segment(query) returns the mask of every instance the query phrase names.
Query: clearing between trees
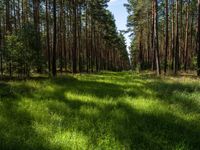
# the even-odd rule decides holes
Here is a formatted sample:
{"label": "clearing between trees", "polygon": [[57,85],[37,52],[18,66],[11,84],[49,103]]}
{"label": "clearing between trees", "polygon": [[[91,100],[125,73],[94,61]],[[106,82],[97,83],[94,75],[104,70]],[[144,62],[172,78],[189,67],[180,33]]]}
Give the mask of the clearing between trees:
{"label": "clearing between trees", "polygon": [[200,149],[200,81],[191,77],[173,77],[169,76],[165,77],[154,77],[151,73],[140,74],[128,72],[118,73],[108,72],[98,73],[99,74],[64,75],[60,77],[52,79],[46,78],[37,78],[26,81],[12,81],[0,83],[0,149],[5,150],[17,149],[24,150],[34,149],[43,150],[47,150],[88,149],[164,149],[185,149],[190,150]]}

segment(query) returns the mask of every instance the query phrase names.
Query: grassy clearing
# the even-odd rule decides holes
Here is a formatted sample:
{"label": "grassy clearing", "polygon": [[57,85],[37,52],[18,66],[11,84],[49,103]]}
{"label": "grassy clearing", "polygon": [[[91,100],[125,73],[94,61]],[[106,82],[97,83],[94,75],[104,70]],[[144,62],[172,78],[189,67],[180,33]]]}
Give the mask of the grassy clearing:
{"label": "grassy clearing", "polygon": [[167,77],[159,78],[149,75],[145,75],[126,73],[102,73],[94,75],[82,75],[61,77],[54,79],[41,79],[25,81],[21,82],[15,81],[4,83],[0,82],[0,149],[5,150],[54,150],[83,149],[108,149],[112,150],[123,149],[150,149],[154,150],[158,149],[181,150],[200,150],[200,81],[187,77]]}

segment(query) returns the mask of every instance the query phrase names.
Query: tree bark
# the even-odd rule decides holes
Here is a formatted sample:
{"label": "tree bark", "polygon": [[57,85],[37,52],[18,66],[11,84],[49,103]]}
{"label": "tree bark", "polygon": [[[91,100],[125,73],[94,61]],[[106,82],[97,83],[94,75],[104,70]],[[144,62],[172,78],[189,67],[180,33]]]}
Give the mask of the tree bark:
{"label": "tree bark", "polygon": [[53,0],[53,20],[54,24],[53,33],[53,54],[52,58],[53,56],[52,61],[52,74],[55,78],[57,72],[56,69],[57,71],[56,66],[56,27],[57,29],[56,20],[57,20],[56,17],[56,0]]}
{"label": "tree bark", "polygon": [[187,0],[186,13],[186,22],[185,37],[185,41],[184,56],[184,70],[187,71],[188,61],[188,37],[189,23],[189,3]]}
{"label": "tree bark", "polygon": [[155,64],[155,55],[154,40],[154,20],[155,22],[154,16],[155,18],[154,13],[154,9],[155,11],[154,4],[154,0],[152,2],[152,26],[151,37],[151,41],[152,55],[152,60],[153,58],[152,63],[152,70],[154,71],[156,67],[155,66],[156,62]]}
{"label": "tree bark", "polygon": [[169,44],[168,46],[169,42],[169,36],[168,31],[169,33],[168,26],[168,0],[165,0],[166,6],[165,5],[166,9],[165,7],[166,11],[166,29],[165,33],[166,31],[165,40],[165,55],[164,70],[165,75],[167,71],[167,65],[168,65],[167,61],[168,57],[168,50]]}
{"label": "tree bark", "polygon": [[176,0],[176,46],[174,60],[174,74],[176,75],[178,71],[179,61],[179,0]]}
{"label": "tree bark", "polygon": [[198,43],[198,45],[197,48],[198,46],[197,51],[197,75],[200,76],[200,0],[198,0],[198,39],[197,37]]}
{"label": "tree bark", "polygon": [[46,0],[46,29],[47,43],[47,48],[48,62],[48,66],[49,76],[51,73],[51,60],[50,47],[50,43],[49,28],[49,5],[47,4],[49,4],[48,0]]}
{"label": "tree bark", "polygon": [[3,77],[3,50],[2,52],[3,46],[3,35],[1,23],[2,22],[0,17],[0,79],[4,78]]}
{"label": "tree bark", "polygon": [[77,73],[77,5],[76,7],[77,3],[76,0],[73,0],[73,4],[72,2],[73,6],[72,5],[73,9],[74,18],[73,23],[73,43],[72,58],[72,71],[74,74]]}
{"label": "tree bark", "polygon": [[156,69],[157,75],[160,75],[161,74],[160,65],[160,59],[159,48],[158,33],[158,12],[157,14],[158,10],[158,4],[157,0],[154,0],[154,9],[155,7],[154,14],[154,21],[155,19],[154,24],[154,49],[156,53]]}
{"label": "tree bark", "polygon": [[174,8],[174,0],[172,0],[172,23],[171,27],[172,25],[171,36],[171,49],[172,57],[171,58],[172,62],[171,67],[173,71],[174,69],[174,63],[175,49],[175,22],[174,24],[175,20],[174,11],[175,13]]}

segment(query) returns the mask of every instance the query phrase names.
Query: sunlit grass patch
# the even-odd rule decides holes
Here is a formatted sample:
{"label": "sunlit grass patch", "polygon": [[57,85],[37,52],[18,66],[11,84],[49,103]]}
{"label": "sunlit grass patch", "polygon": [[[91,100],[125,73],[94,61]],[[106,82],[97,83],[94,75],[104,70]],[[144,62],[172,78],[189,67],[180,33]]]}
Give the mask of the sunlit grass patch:
{"label": "sunlit grass patch", "polygon": [[60,132],[56,132],[52,138],[50,139],[50,143],[52,144],[55,149],[83,149],[83,147],[87,148],[88,147],[89,149],[89,143],[88,145],[89,139],[82,133],[77,132],[79,131],[58,131]]}

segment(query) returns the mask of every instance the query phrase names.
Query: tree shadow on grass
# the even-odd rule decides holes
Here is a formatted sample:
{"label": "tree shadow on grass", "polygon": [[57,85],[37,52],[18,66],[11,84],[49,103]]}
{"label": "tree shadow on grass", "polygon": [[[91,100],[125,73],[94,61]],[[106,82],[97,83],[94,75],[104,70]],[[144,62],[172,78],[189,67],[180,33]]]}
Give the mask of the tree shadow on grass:
{"label": "tree shadow on grass", "polygon": [[[93,81],[89,81],[87,80],[83,81],[70,77],[67,78],[59,78],[52,80],[51,80],[53,84],[58,86],[59,88],[60,86],[59,92],[64,94],[66,92],[72,92],[87,95],[87,94],[100,98],[117,98],[125,94],[124,93],[123,87],[122,87],[119,85],[110,83]],[[57,90],[56,92],[55,90],[55,96],[56,94]]]}
{"label": "tree shadow on grass", "polygon": [[[50,92],[42,93],[41,89],[36,89],[35,87],[24,82],[12,84],[13,83],[0,83],[0,97],[1,95],[0,104],[0,149],[8,150],[19,149],[27,149],[25,150],[34,149],[61,149],[58,145],[54,145],[47,141],[47,137],[42,137],[45,136],[35,131],[33,124],[38,121],[31,115],[29,111],[25,109],[21,110],[19,103],[22,101],[20,100],[28,98],[31,101],[37,101],[41,102],[47,99],[47,104],[49,99],[57,100],[65,102],[73,111],[69,114],[75,116],[76,118],[78,109],[83,105],[87,105],[89,107],[95,107],[97,106],[87,103],[85,104],[78,101],[70,102],[71,101],[66,102],[65,94],[66,91],[84,93],[88,94],[92,93],[100,98],[107,97],[116,97],[123,92],[116,86],[114,84],[98,83],[88,81],[79,81],[72,77],[57,79],[48,80],[54,85],[51,85],[59,88],[54,90],[56,92]],[[61,112],[58,110],[61,108],[57,108],[57,112],[59,116]],[[73,118],[65,120],[70,122],[70,119],[73,123]],[[45,86],[45,82],[43,82],[41,87]],[[108,91],[114,89],[112,93]],[[49,112],[52,113],[53,109]],[[79,120],[81,123],[81,118]]]}
{"label": "tree shadow on grass", "polygon": [[[85,134],[90,137],[91,145],[94,145],[98,143],[97,139],[99,138],[98,136],[104,132],[104,136],[109,136],[105,134],[107,133],[113,135],[113,138],[117,141],[124,146],[120,148],[135,149],[200,149],[200,128],[196,126],[196,122],[187,121],[180,118],[171,113],[159,113],[161,114],[142,113],[138,112],[128,105],[120,102],[116,105],[108,104],[101,106],[94,102],[84,102],[77,99],[69,100],[65,97],[61,100],[68,106],[72,109],[72,114],[71,118],[68,114],[62,114],[67,117],[65,118],[65,122],[70,122],[70,126],[65,126],[68,128],[75,128],[80,132]],[[95,96],[99,98],[111,97],[112,98],[117,98],[123,95],[125,87],[113,84],[101,83],[75,80],[75,81],[67,85],[73,84],[74,88],[70,88],[66,91],[76,92],[80,94],[86,94],[91,96]],[[153,90],[156,94],[155,97],[159,100],[165,101],[170,103],[170,100],[175,97],[176,93],[173,91],[185,91],[189,93],[194,91],[192,85],[184,85],[175,83],[171,84],[163,82],[153,82],[144,83],[147,89]],[[194,101],[190,102],[189,98],[183,96],[179,98],[172,100],[174,104],[175,103],[183,107],[184,111],[188,111],[192,112],[199,113],[199,109]],[[97,109],[99,113],[97,114],[84,114],[80,111],[82,107],[88,107]],[[117,95],[113,95],[108,92],[114,88],[123,93]],[[61,108],[56,106],[52,105],[49,107],[52,111],[56,112]],[[101,91],[102,85],[105,86],[106,90],[102,92],[102,95],[98,95],[97,91]],[[140,90],[140,92],[135,92],[146,97],[148,94],[144,95],[146,90]],[[78,121],[82,122],[77,126],[76,118],[82,118]],[[61,79],[62,83],[59,84],[59,81],[53,81],[56,83],[63,86],[64,82]],[[120,114],[113,115],[113,111],[117,110]],[[164,95],[166,88],[169,90],[167,95]],[[139,95],[130,95],[133,99]],[[88,131],[92,130],[98,133],[91,133]],[[60,94],[66,90],[66,86],[64,89]],[[110,127],[107,131],[106,126]],[[119,117],[121,113],[123,116]],[[197,91],[198,87],[194,90]],[[69,83],[67,80],[65,83]],[[60,112],[65,112],[64,110]],[[100,84],[101,86],[97,85]]]}
{"label": "tree shadow on grass", "polygon": [[[120,141],[126,140],[130,142],[128,143],[130,149],[174,149],[183,147],[186,149],[200,149],[200,128],[194,126],[196,125],[189,121],[186,121],[176,116],[171,113],[158,113],[156,114],[152,113],[138,112],[128,105],[123,103],[119,105],[119,109],[123,109],[127,116],[128,114],[128,119],[119,120],[115,124],[123,123],[123,129],[119,133],[117,127],[115,132]],[[123,137],[123,134],[128,136]]]}
{"label": "tree shadow on grass", "polygon": [[8,100],[6,99],[13,100],[18,99],[20,95],[21,96],[30,95],[34,93],[35,90],[36,92],[36,89],[35,88],[31,86],[26,84],[26,82],[23,82],[19,84],[18,82],[18,84],[14,84],[6,82],[2,82],[1,84],[0,82],[0,98],[1,98],[0,100],[4,100],[4,99]]}
{"label": "tree shadow on grass", "polygon": [[[187,83],[187,82],[183,83],[176,81],[172,81],[168,82],[169,80],[167,76],[165,81],[162,77],[158,77],[152,74],[144,74],[142,75],[134,76],[132,80],[133,84],[126,86],[126,85],[121,89],[126,89],[126,88],[130,89],[126,92],[126,94],[134,99],[134,98],[141,97],[144,99],[153,99],[168,103],[169,104],[175,104],[183,109],[185,113],[193,112],[196,113],[200,113],[200,99],[198,93],[200,93],[200,86],[198,82]],[[136,85],[139,84],[139,86]]]}
{"label": "tree shadow on grass", "polygon": [[[155,113],[147,112],[141,112],[122,101],[118,101],[117,103],[104,103],[102,104],[96,101],[84,101],[78,97],[70,98],[65,96],[66,92],[76,93],[82,95],[87,95],[94,98],[103,99],[111,98],[114,101],[127,93],[133,99],[140,95],[144,94],[146,89],[142,89],[138,92],[137,86],[131,88],[137,91],[133,94],[125,91],[127,87],[121,85],[101,82],[87,81],[81,81],[71,77],[66,78],[61,78],[50,80],[51,85],[56,89],[45,92],[45,83],[42,83],[43,89],[35,89],[32,87],[25,84],[19,84],[12,87],[8,84],[1,85],[1,93],[6,93],[7,90],[11,88],[15,97],[16,98],[7,97],[8,93],[4,98],[0,100],[0,128],[0,149],[8,150],[19,149],[24,149],[28,150],[35,149],[68,149],[72,148],[76,149],[80,148],[85,149],[139,149],[192,149],[190,150],[200,149],[200,127],[196,126],[196,122],[181,119],[180,117],[168,112],[164,113],[160,112]],[[188,104],[182,101],[183,97],[174,100],[176,93],[173,91],[181,92],[183,91],[189,93],[194,91],[192,85],[184,85],[175,83],[157,82],[151,81],[153,82],[142,82],[139,84],[156,93],[155,98],[169,103],[175,103],[184,107],[185,109],[194,111],[195,113],[199,113],[199,109],[193,104],[188,108]],[[61,120],[57,120],[52,124],[50,124],[55,131],[50,134],[44,135],[36,131],[33,127],[34,122],[38,122],[37,118],[35,118],[26,110],[20,110],[20,106],[18,104],[21,100],[22,97],[32,98],[32,100],[47,104],[45,106],[49,111],[49,119],[47,115],[47,120],[51,120],[51,114],[64,118]],[[48,136],[53,136],[57,134],[65,134],[65,131],[73,131],[85,135],[87,142],[87,147],[76,146],[70,145],[70,138],[63,139],[68,143],[68,147],[62,143],[50,143]],[[190,101],[186,96],[184,101]],[[199,91],[198,86],[195,91]],[[144,99],[149,93],[145,94]],[[166,88],[168,92],[166,96]],[[73,138],[73,134],[69,137]]]}
{"label": "tree shadow on grass", "polygon": [[1,83],[0,86],[0,149],[3,150],[28,150],[37,149],[46,150],[48,149],[47,145],[49,144],[45,141],[44,137],[38,135],[32,127],[32,122],[33,124],[34,119],[30,114],[29,112],[24,109],[19,108],[19,102],[21,101],[21,97],[18,95],[22,94],[22,97],[29,95],[32,93],[33,88],[24,84],[21,84],[12,86],[11,84],[7,83]]}
{"label": "tree shadow on grass", "polygon": [[33,77],[35,76],[30,77],[22,78],[15,76],[12,77],[6,76],[2,78],[1,77],[0,82],[18,81],[26,81],[30,80],[39,81],[43,81],[49,79],[48,76],[37,76]]}
{"label": "tree shadow on grass", "polygon": [[[126,104],[127,103],[120,102],[115,105],[111,104],[99,105],[94,102],[83,102],[78,99],[73,99],[69,100],[65,99],[65,107],[61,107],[53,105],[49,105],[49,109],[55,113],[60,114],[60,113],[65,117],[62,124],[62,129],[75,129],[77,132],[84,133],[89,139],[88,147],[91,148],[93,147],[98,148],[99,139],[103,139],[109,137],[108,141],[109,140],[115,139],[115,143],[108,145],[111,148],[114,144],[119,143],[119,149],[174,149],[181,148],[194,150],[200,148],[200,129],[196,127],[194,122],[186,121],[170,113],[157,113],[159,114],[143,113],[138,111]],[[97,113],[92,113],[88,114],[81,111],[81,108],[87,108],[94,109],[98,110]],[[65,109],[70,108],[70,113],[65,111]]]}
{"label": "tree shadow on grass", "polygon": [[200,113],[200,104],[199,100],[200,100],[198,96],[193,96],[190,94],[200,93],[200,85],[193,83],[194,84],[184,83],[186,84],[176,82],[172,83],[169,83],[161,80],[159,81],[154,81],[146,84],[145,87],[146,87],[155,92],[156,94],[156,98],[160,100],[161,101],[167,102],[169,104],[177,104],[177,105],[182,107],[186,113],[189,112],[191,112]]}

